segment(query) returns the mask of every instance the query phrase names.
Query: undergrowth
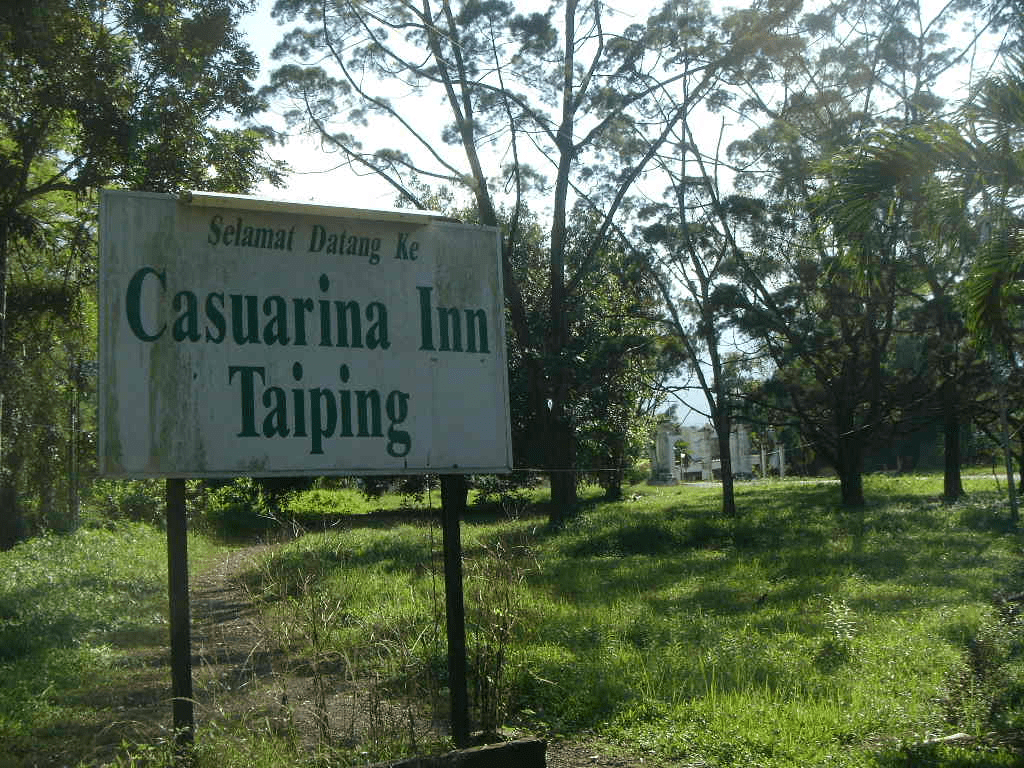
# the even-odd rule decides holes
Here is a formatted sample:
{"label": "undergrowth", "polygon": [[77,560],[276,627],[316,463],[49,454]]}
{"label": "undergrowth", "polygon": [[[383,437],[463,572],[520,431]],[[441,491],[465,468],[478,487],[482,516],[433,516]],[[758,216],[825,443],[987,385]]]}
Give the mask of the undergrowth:
{"label": "undergrowth", "polygon": [[[1006,639],[984,673],[976,672],[970,649],[989,643],[993,596],[1024,586],[1018,579],[1019,541],[999,519],[1007,514],[987,480],[968,480],[973,497],[955,506],[941,503],[937,478],[870,478],[868,490],[875,502],[858,512],[837,509],[834,486],[798,483],[740,486],[738,518],[721,519],[715,489],[634,487],[623,503],[586,502],[573,522],[557,533],[529,513],[467,520],[463,535],[466,554],[468,627],[475,723],[484,730],[511,725],[559,738],[594,733],[667,759],[719,765],[857,765],[948,732],[967,730],[975,743],[991,746],[990,732],[1015,728],[1022,706],[1016,687],[1019,647]],[[400,676],[438,694],[447,683],[443,650],[436,641],[442,625],[436,531],[423,524],[322,534],[281,550],[267,563],[281,575],[329,562],[323,583],[343,600],[349,628],[335,640],[347,658],[368,658],[366,638],[388,635],[388,652],[402,658]],[[998,637],[1016,631],[1000,619]],[[928,747],[938,754],[964,747]]]}
{"label": "undergrowth", "polygon": [[[610,740],[662,764],[734,766],[968,766],[1020,764],[1016,735],[1024,724],[1024,631],[1018,614],[1024,586],[1020,536],[1007,525],[1007,511],[990,480],[966,479],[970,496],[956,505],[941,502],[941,477],[867,477],[868,506],[855,512],[838,509],[835,485],[792,482],[739,485],[737,518],[719,516],[717,489],[631,487],[621,502],[603,503],[589,493],[573,522],[552,531],[530,490],[503,505],[493,499],[463,523],[473,725],[488,732],[511,728],[552,738]],[[300,765],[313,755],[338,766],[444,747],[420,727],[447,717],[447,672],[439,531],[426,511],[410,522],[374,520],[308,535],[278,547],[242,577],[259,609],[263,648],[277,648],[280,680],[301,678],[312,692],[308,703],[289,699],[275,718],[206,721],[197,735],[197,765]],[[95,686],[124,659],[108,633],[125,623],[144,625],[164,575],[143,559],[106,573],[75,558],[58,583],[109,595],[144,590],[136,620],[72,611],[21,609],[10,579],[0,582],[0,629],[25,648],[7,669],[25,677],[0,693],[1,733],[23,745],[40,733],[33,719],[41,706],[57,724],[66,689]],[[121,765],[158,765],[161,745],[153,738],[126,742],[117,753]],[[11,573],[35,559],[59,559],[66,542],[43,541],[0,562]],[[60,669],[35,676],[19,663],[35,652],[71,653]],[[359,722],[347,721],[338,704],[342,696],[358,697]],[[31,625],[52,639],[42,652],[23,640]],[[297,731],[301,707],[317,714],[312,736]],[[18,589],[47,591],[41,576],[18,581]],[[326,491],[305,503],[330,506]],[[107,562],[122,545],[106,541]],[[144,527],[109,534],[129,537]],[[133,578],[149,568],[150,580]]]}

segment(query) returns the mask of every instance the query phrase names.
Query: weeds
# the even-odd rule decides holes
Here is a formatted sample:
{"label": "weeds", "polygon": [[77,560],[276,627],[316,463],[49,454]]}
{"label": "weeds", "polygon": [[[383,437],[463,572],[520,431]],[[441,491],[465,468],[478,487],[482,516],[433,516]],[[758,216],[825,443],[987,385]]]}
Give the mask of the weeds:
{"label": "weeds", "polygon": [[524,587],[528,572],[526,565],[530,558],[529,549],[510,553],[500,541],[492,546],[483,546],[478,556],[474,558],[466,579],[468,639],[468,671],[472,686],[473,702],[479,729],[494,739],[509,714],[511,694],[518,686],[516,676],[519,672],[512,658],[517,639],[516,635],[522,618],[525,595]]}
{"label": "weeds", "polygon": [[815,661],[825,669],[834,669],[850,660],[853,652],[853,641],[856,628],[853,613],[844,600],[825,597],[825,622],[828,633],[818,649]]}
{"label": "weeds", "polygon": [[992,731],[1003,732],[1020,728],[1024,723],[1024,624],[1015,611],[999,613],[993,610],[980,624],[966,643],[961,662],[953,667],[946,675],[942,700],[947,720],[951,725],[979,737]]}
{"label": "weeds", "polygon": [[[470,517],[463,529],[474,716],[479,725],[497,730],[504,724],[578,740],[613,739],[629,751],[671,764],[781,767],[878,765],[1013,765],[1019,756],[988,733],[1014,733],[1024,718],[1022,628],[1013,610],[991,608],[992,594],[1013,591],[1019,579],[1020,539],[1001,525],[990,482],[968,479],[969,500],[951,506],[936,502],[942,481],[928,478],[868,478],[872,504],[854,518],[837,510],[834,486],[778,483],[738,488],[739,519],[720,520],[715,490],[638,488],[627,503],[589,503],[580,519],[556,534],[523,513]],[[273,647],[273,675],[252,682],[274,691],[273,707],[211,717],[196,736],[198,766],[297,765],[317,760],[343,765],[436,750],[444,739],[446,668],[434,533],[423,523],[310,534],[278,548],[245,578],[262,615],[265,648]],[[46,541],[0,560],[0,632],[23,648],[2,671],[0,738],[29,755],[41,723],[61,723],[76,707],[67,692],[117,674],[122,615],[137,616],[140,629],[155,600],[163,604],[162,555],[111,567],[113,550],[131,562],[128,526],[96,550],[82,540],[98,567],[73,554],[74,565],[49,571],[54,584],[67,585],[88,621],[49,602],[48,579],[38,563],[66,561],[62,540]],[[964,747],[919,747],[929,736],[965,730],[987,744],[984,760]],[[137,766],[159,755],[159,738],[132,748]],[[46,647],[27,647],[37,627]],[[151,580],[137,578],[148,566]]]}

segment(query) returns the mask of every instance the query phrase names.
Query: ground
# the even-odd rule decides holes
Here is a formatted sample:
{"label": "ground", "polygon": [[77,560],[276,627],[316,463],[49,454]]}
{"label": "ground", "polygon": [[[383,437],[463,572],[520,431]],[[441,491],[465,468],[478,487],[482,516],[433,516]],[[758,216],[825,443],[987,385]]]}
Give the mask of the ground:
{"label": "ground", "polygon": [[[297,668],[267,639],[250,597],[235,576],[269,550],[264,544],[234,550],[192,578],[191,591],[193,622],[193,668],[197,724],[210,717],[253,721],[272,728],[292,727],[311,750],[318,739],[317,722],[310,704],[315,694],[308,670]],[[352,683],[341,674],[328,675],[331,684],[326,703],[332,731],[343,739],[369,734],[400,723],[420,744],[436,741],[447,733],[447,723],[423,715],[431,707],[385,700],[373,693],[379,690],[368,681]],[[616,767],[661,764],[648,755],[626,753],[623,749],[582,735],[569,739],[548,741],[547,764],[550,768]]]}

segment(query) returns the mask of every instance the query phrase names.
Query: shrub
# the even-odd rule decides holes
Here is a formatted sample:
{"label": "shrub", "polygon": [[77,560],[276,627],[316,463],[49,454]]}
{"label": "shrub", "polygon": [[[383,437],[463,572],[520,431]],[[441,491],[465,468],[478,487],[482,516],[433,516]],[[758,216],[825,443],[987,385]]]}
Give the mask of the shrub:
{"label": "shrub", "polygon": [[89,495],[83,505],[83,517],[89,522],[96,524],[112,520],[128,520],[163,525],[165,519],[166,503],[165,485],[162,481],[152,480],[121,480],[97,479],[92,485]]}
{"label": "shrub", "polygon": [[428,490],[438,488],[438,476],[430,475],[403,475],[401,476],[367,476],[359,478],[359,488],[367,500],[377,499],[388,493],[396,493],[402,496],[404,507],[422,506]]}
{"label": "shrub", "polygon": [[258,483],[251,478],[238,478],[232,482],[214,487],[205,487],[195,500],[193,507],[193,519],[196,527],[228,540],[247,538],[264,534],[278,527],[278,522],[272,513]]}
{"label": "shrub", "polygon": [[625,484],[634,485],[644,482],[650,477],[650,460],[646,459],[636,463],[625,469],[623,479]]}
{"label": "shrub", "polygon": [[961,662],[946,675],[943,700],[946,716],[951,724],[973,733],[981,733],[1019,728],[1024,720],[1024,623],[1013,610],[999,615],[995,613],[983,621],[967,642]]}

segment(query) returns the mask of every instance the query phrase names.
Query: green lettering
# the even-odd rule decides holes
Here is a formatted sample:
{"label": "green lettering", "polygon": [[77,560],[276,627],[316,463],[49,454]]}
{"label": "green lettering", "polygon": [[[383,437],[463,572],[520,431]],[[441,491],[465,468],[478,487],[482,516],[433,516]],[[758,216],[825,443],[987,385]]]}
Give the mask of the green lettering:
{"label": "green lettering", "polygon": [[477,341],[480,341],[479,353],[489,354],[487,321],[484,309],[473,310],[467,309],[465,311],[467,329],[467,352],[473,353],[477,352]]}
{"label": "green lettering", "polygon": [[263,306],[264,315],[269,317],[263,331],[263,343],[267,345],[276,344],[287,345],[289,341],[287,325],[287,306],[284,298],[277,296],[270,296],[265,299]]}
{"label": "green lettering", "polygon": [[390,342],[388,336],[387,310],[382,302],[371,302],[366,309],[366,316],[372,323],[366,334],[366,346],[370,349],[380,348],[386,350],[390,348]]}
{"label": "green lettering", "polygon": [[305,314],[313,312],[314,307],[314,300],[309,298],[303,299],[293,299],[294,316],[295,336],[294,345],[303,346],[307,345],[306,334]]}
{"label": "green lettering", "polygon": [[281,387],[271,386],[264,391],[262,399],[264,406],[270,408],[264,419],[262,432],[265,437],[287,437],[289,434],[285,391]]}
{"label": "green lettering", "polygon": [[381,409],[380,394],[376,389],[366,391],[356,391],[356,402],[358,433],[358,437],[382,437],[381,420]]}
{"label": "green lettering", "polygon": [[363,348],[362,334],[359,303],[353,301],[334,301],[335,305],[338,335],[337,346]]}
{"label": "green lettering", "polygon": [[126,312],[129,326],[135,336],[143,342],[153,342],[160,338],[167,327],[163,325],[153,334],[149,334],[143,326],[142,319],[141,296],[143,282],[147,276],[152,275],[156,276],[162,289],[166,290],[166,272],[158,271],[151,267],[146,266],[139,269],[130,280],[126,294]]}
{"label": "green lettering", "polygon": [[219,242],[221,237],[222,229],[221,225],[223,220],[221,215],[218,214],[213,216],[210,222],[210,233],[208,237],[208,243],[212,245],[217,245]]}
{"label": "green lettering", "polygon": [[242,345],[249,343],[256,344],[260,342],[258,323],[258,309],[257,296],[230,294],[231,307],[232,329],[235,344]]}
{"label": "green lettering", "polygon": [[322,250],[324,246],[326,238],[326,231],[320,224],[314,224],[312,228],[311,237],[309,248],[309,252],[318,252]]}
{"label": "green lettering", "polygon": [[261,383],[265,383],[265,368],[261,366],[229,366],[229,385],[231,384],[236,373],[240,373],[241,392],[241,408],[242,428],[237,437],[260,437],[255,427],[255,376],[260,375]]}
{"label": "green lettering", "polygon": [[[205,303],[205,313],[208,321],[213,324],[216,331],[216,335],[212,334],[208,325],[205,331],[205,337],[208,342],[217,343],[221,343],[225,337],[226,331],[226,325],[223,313],[224,305],[224,294],[214,292],[207,295]],[[219,307],[215,305],[215,300],[219,300]]]}
{"label": "green lettering", "polygon": [[[323,438],[332,436],[337,425],[337,407],[332,391],[328,389],[312,388],[310,394],[311,450],[311,454],[318,455],[323,453],[322,442]],[[321,407],[322,403],[326,405],[326,412],[322,414]]]}
{"label": "green lettering", "polygon": [[181,313],[174,322],[172,333],[173,339],[177,342],[188,340],[196,343],[200,338],[198,326],[198,301],[196,295],[190,291],[184,290],[175,294],[173,301],[173,309]]}
{"label": "green lettering", "polygon": [[462,351],[462,344],[461,323],[458,309],[454,308],[437,307],[437,313],[439,321],[439,351]]}
{"label": "green lettering", "polygon": [[433,351],[435,348],[433,344],[432,314],[431,309],[431,297],[432,289],[429,287],[417,287],[417,291],[419,295],[421,330],[421,351]]}
{"label": "green lettering", "polygon": [[407,456],[411,449],[411,437],[408,431],[395,429],[396,426],[402,424],[408,416],[408,408],[409,394],[394,389],[388,396],[386,400],[386,412],[390,423],[387,432],[388,441],[386,449],[389,455],[396,458]]}

